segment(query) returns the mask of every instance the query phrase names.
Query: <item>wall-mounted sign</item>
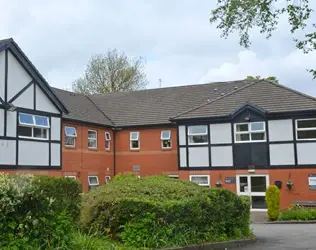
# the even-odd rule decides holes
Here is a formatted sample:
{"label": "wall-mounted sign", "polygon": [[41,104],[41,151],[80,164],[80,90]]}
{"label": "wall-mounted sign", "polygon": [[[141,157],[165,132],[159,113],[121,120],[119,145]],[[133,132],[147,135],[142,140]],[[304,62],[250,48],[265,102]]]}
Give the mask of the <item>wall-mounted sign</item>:
{"label": "wall-mounted sign", "polygon": [[236,177],[226,177],[225,180],[226,185],[227,184],[231,184],[236,183]]}
{"label": "wall-mounted sign", "polygon": [[309,188],[311,190],[316,190],[316,174],[309,174],[308,178]]}
{"label": "wall-mounted sign", "polygon": [[139,172],[140,170],[140,165],[133,165],[132,169],[134,173],[135,172]]}

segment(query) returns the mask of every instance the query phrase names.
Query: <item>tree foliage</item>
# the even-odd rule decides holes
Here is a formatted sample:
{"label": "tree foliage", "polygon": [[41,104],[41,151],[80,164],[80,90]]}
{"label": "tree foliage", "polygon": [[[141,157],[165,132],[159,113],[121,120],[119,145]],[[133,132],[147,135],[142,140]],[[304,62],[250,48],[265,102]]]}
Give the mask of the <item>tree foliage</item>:
{"label": "tree foliage", "polygon": [[274,76],[262,77],[258,75],[256,76],[248,76],[244,79],[249,80],[259,80],[264,79],[275,83],[279,83],[279,79],[278,81],[277,77]]}
{"label": "tree foliage", "polygon": [[[239,41],[240,45],[248,49],[251,43],[249,33],[252,28],[257,27],[260,29],[260,33],[265,34],[267,38],[271,37],[273,32],[277,29],[281,15],[287,15],[288,21],[290,25],[290,31],[293,35],[296,47],[306,53],[316,50],[316,24],[315,22],[311,24],[313,32],[306,32],[303,39],[298,39],[298,32],[307,27],[311,18],[312,8],[311,10],[309,0],[228,0],[217,0],[218,7],[211,11],[210,23],[217,23],[217,28],[222,31],[221,37],[227,38],[231,33],[236,32],[239,34]],[[309,69],[315,79],[316,77],[316,70],[312,69]]]}
{"label": "tree foliage", "polygon": [[104,93],[125,91],[141,89],[147,85],[146,73],[144,71],[144,62],[142,58],[132,59],[128,58],[124,53],[118,52],[115,48],[114,50],[110,50],[105,54],[97,54],[92,56],[83,76],[77,79],[73,84],[73,90],[78,93],[91,94],[100,94]]}

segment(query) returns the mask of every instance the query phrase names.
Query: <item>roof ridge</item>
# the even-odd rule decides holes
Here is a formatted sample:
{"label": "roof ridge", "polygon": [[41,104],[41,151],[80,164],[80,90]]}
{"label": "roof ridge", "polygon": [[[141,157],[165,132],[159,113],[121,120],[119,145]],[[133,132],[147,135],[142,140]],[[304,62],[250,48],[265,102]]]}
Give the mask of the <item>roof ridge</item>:
{"label": "roof ridge", "polygon": [[83,96],[85,96],[98,110],[112,123],[115,127],[116,125],[111,118],[104,113],[106,112],[103,112],[95,102],[87,95],[83,94]]}
{"label": "roof ridge", "polygon": [[236,93],[255,84],[256,83],[263,81],[263,79],[262,79],[255,81],[245,85],[245,86],[242,87],[237,89],[217,98],[212,101],[207,101],[207,102],[202,104],[198,106],[181,113],[175,116],[170,118],[170,119],[174,119],[178,117],[193,111],[205,106],[206,106],[224,98],[231,95]]}
{"label": "roof ridge", "polygon": [[304,97],[311,99],[314,101],[316,101],[316,98],[312,96],[301,92],[294,89],[278,83],[272,82],[274,81],[266,80],[265,79],[263,80],[275,86],[279,86],[277,87],[282,88],[297,94]]}

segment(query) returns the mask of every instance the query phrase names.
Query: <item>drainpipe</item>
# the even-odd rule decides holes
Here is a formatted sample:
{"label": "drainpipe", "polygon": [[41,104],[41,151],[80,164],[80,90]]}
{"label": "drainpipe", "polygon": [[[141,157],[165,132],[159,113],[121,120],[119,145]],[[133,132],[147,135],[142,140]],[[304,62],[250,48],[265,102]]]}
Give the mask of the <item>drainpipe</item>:
{"label": "drainpipe", "polygon": [[116,168],[116,135],[117,131],[122,130],[121,128],[113,128],[113,142],[114,146],[113,153],[114,154],[113,163],[114,167],[113,165],[113,169],[114,177],[117,173]]}

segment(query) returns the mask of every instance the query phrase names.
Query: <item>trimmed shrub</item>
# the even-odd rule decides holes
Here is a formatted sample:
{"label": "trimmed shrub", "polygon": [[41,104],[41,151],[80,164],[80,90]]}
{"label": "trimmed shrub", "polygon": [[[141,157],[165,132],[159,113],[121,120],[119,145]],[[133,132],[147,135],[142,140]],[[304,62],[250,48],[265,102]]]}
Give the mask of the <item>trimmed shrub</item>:
{"label": "trimmed shrub", "polygon": [[98,232],[115,241],[123,243],[127,246],[154,248],[168,246],[184,245],[196,243],[246,238],[252,234],[249,227],[250,221],[250,203],[249,198],[242,198],[231,192],[223,189],[213,189],[201,187],[191,182],[172,179],[165,176],[152,176],[139,179],[133,175],[115,177],[111,183],[84,195],[80,221],[81,228],[86,232]]}
{"label": "trimmed shrub", "polygon": [[266,193],[266,198],[265,198],[268,210],[268,217],[270,221],[274,221],[278,219],[280,212],[280,191],[278,187],[274,185],[271,185],[267,188]]}
{"label": "trimmed shrub", "polygon": [[[80,198],[79,194],[81,189],[80,185],[73,180],[57,178],[28,175],[9,175],[0,173],[0,249],[47,249],[55,247],[59,247],[59,249],[66,249],[70,241],[73,228],[73,223],[79,212]],[[71,189],[74,193],[68,203],[73,202],[77,202],[76,206],[66,203]],[[77,198],[74,197],[77,193]]]}
{"label": "trimmed shrub", "polygon": [[304,221],[309,220],[316,220],[316,208],[309,208],[297,206],[291,206],[291,207],[280,213],[279,220],[300,220]]}

